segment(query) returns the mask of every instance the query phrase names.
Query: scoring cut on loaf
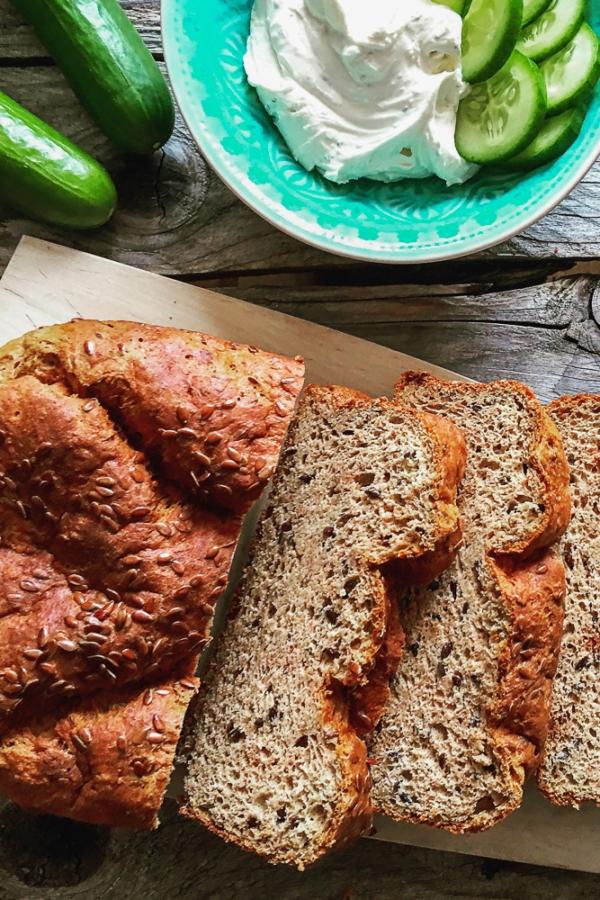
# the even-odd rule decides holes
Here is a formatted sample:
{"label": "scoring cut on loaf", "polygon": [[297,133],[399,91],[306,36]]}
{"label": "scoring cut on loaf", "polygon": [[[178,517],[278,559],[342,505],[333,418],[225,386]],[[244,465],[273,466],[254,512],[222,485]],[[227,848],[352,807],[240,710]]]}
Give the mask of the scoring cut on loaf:
{"label": "scoring cut on loaf", "polygon": [[77,321],[32,332],[0,349],[0,790],[27,807],[104,824],[155,826],[186,706],[198,683],[192,678],[201,648],[207,643],[216,600],[224,590],[243,515],[274,469],[303,378],[303,363],[200,334],[133,323]]}
{"label": "scoring cut on loaf", "polygon": [[467,442],[467,466],[457,499],[463,528],[463,544],[450,568],[426,587],[412,591],[401,600],[400,620],[405,633],[406,652],[393,679],[388,707],[370,741],[375,807],[397,820],[429,824],[457,833],[487,829],[520,805],[525,774],[536,766],[546,733],[549,699],[561,633],[564,574],[560,560],[548,549],[564,529],[569,517],[568,471],[559,433],[528,387],[510,381],[487,384],[445,383],[423,373],[406,373],[397,386],[398,401],[448,418],[463,429]]}
{"label": "scoring cut on loaf", "polygon": [[538,774],[539,787],[551,801],[562,806],[577,806],[587,801],[600,804],[600,534],[600,396],[580,395],[560,398],[547,407],[562,436],[571,470],[571,489],[573,501],[573,514],[570,524],[561,541],[560,548],[566,571],[565,622],[557,673],[554,681],[549,730],[543,759]]}
{"label": "scoring cut on loaf", "polygon": [[[365,745],[357,735],[377,719],[385,692],[382,676],[398,654],[400,636],[387,629],[391,579],[430,577],[447,562],[459,537],[455,493],[464,463],[464,441],[452,424],[344,388],[308,388],[288,436],[271,492],[225,631],[220,637],[195,709],[183,811],[225,838],[274,862],[292,863],[302,869],[325,853],[362,833],[371,821],[370,782]],[[374,669],[378,676],[373,690],[367,689]],[[353,690],[358,691],[352,716],[349,709]]]}

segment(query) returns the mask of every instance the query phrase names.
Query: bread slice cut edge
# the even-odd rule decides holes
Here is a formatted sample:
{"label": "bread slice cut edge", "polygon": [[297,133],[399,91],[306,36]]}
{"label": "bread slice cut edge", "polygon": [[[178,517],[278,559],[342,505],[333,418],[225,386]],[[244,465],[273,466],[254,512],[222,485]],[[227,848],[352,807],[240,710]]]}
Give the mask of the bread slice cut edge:
{"label": "bread slice cut edge", "polygon": [[[288,863],[303,869],[329,851],[343,846],[367,830],[371,822],[370,774],[366,746],[361,738],[376,722],[385,704],[389,675],[401,651],[402,637],[397,627],[397,617],[389,613],[395,600],[395,584],[398,579],[427,579],[446,565],[459,541],[459,522],[454,499],[464,464],[464,442],[460,433],[452,424],[435,417],[409,410],[385,400],[374,400],[349,389],[334,387],[326,388],[311,386],[306,391],[282,454],[282,461],[295,443],[300,422],[310,404],[315,404],[332,416],[364,410],[378,410],[372,415],[408,417],[416,423],[434,451],[431,481],[435,498],[432,533],[436,536],[427,545],[418,543],[409,550],[403,546],[377,547],[368,553],[367,563],[374,576],[371,641],[359,654],[355,654],[347,668],[325,679],[320,688],[320,728],[335,744],[339,775],[339,799],[315,841],[303,852],[282,845],[266,852],[253,836],[250,829],[234,829],[218,821],[192,797],[195,779],[202,778],[202,769],[194,771],[194,750],[186,784],[186,801],[180,812],[200,821],[213,832],[245,849],[260,853],[270,861]],[[221,677],[219,651],[226,642],[229,633],[227,627],[207,675],[208,689]],[[231,629],[238,615],[246,583],[244,579],[228,621]],[[278,471],[271,499],[278,496],[278,477],[285,477]],[[196,755],[203,735],[196,733]],[[248,572],[257,552],[255,548],[250,557]],[[259,524],[257,542],[260,549],[261,528]],[[202,706],[202,689],[198,706]]]}

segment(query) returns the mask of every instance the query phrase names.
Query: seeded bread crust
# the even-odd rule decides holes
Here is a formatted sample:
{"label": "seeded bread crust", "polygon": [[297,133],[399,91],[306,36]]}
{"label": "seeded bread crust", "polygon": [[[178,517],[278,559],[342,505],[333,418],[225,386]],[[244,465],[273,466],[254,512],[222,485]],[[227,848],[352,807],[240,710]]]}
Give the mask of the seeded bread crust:
{"label": "seeded bread crust", "polygon": [[170,671],[182,655],[197,654],[206,644],[215,601],[224,588],[240,528],[240,518],[182,505],[160,488],[141,456],[117,432],[102,406],[66,393],[65,389],[25,376],[0,386],[0,429],[5,437],[0,448],[0,471],[6,473],[0,499],[2,542],[0,549],[0,673],[0,729],[13,710],[132,683]]}
{"label": "seeded bread crust", "polygon": [[[548,548],[563,531],[569,519],[568,469],[558,431],[539,405],[532,392],[516,382],[499,382],[492,385],[445,383],[423,373],[406,373],[396,387],[399,401],[449,417],[467,430],[468,450],[467,477],[457,499],[464,526],[464,543],[450,569],[425,589],[401,600],[401,620],[409,650],[393,681],[389,706],[369,746],[373,757],[374,798],[378,810],[398,820],[433,825],[457,834],[489,828],[520,805],[524,777],[537,766],[547,731],[549,702],[561,635],[565,572],[559,559]],[[509,401],[525,418],[529,432],[521,453],[521,434],[513,435],[515,457],[505,463],[502,448],[494,445],[496,438],[483,427],[477,431],[460,412],[461,399],[468,407],[470,416],[493,415],[496,419]],[[485,506],[485,479],[500,478],[492,503],[503,504],[502,491],[524,492],[515,505],[523,504],[523,523],[506,518],[501,510]],[[511,484],[509,472],[522,468],[523,487]],[[460,633],[460,608],[464,601],[464,623],[474,630]],[[424,654],[428,667],[417,672],[415,658]],[[423,702],[435,704],[426,715],[419,705]],[[474,510],[481,502],[483,513]]]}
{"label": "seeded bread crust", "polygon": [[[7,795],[43,810],[107,824],[154,824],[171,766],[175,741],[184,713],[184,695],[194,687],[181,688],[177,671],[193,672],[208,637],[216,600],[225,587],[244,512],[272,470],[302,382],[301,363],[187,332],[134,324],[79,321],[34,332],[0,349],[0,780]],[[118,731],[129,741],[144,691],[159,681],[171,692],[167,701],[155,700],[170,726],[167,736],[147,741],[147,752],[157,763],[150,779],[138,766],[111,779],[109,737]],[[60,737],[74,720],[80,729],[86,716],[94,726],[94,762],[73,804],[72,787],[53,767],[56,745],[67,755],[74,751]],[[192,502],[184,502],[191,482],[198,485]]]}
{"label": "seeded bread crust", "polygon": [[598,636],[598,613],[600,606],[600,395],[578,395],[557,399],[546,408],[561,432],[571,470],[571,487],[573,499],[573,518],[560,543],[560,551],[566,567],[567,588],[565,604],[565,624],[557,673],[554,682],[549,731],[538,776],[539,788],[556,805],[577,807],[586,801],[600,805],[600,744],[597,713],[600,694],[598,670],[600,660]]}
{"label": "seeded bread crust", "polygon": [[[308,387],[289,433],[270,496],[225,632],[219,641],[196,704],[183,814],[198,820],[225,839],[276,862],[290,863],[301,869],[364,832],[371,823],[370,779],[366,748],[360,737],[377,719],[385,702],[386,678],[400,653],[401,635],[389,615],[392,582],[419,570],[418,558],[429,573],[444,565],[460,537],[454,497],[464,463],[464,441],[455,426],[431,416],[402,410],[385,400],[373,400],[349,389]],[[321,551],[346,577],[347,589],[324,588],[324,596],[311,598],[310,589],[322,590],[318,577],[307,573]],[[366,521],[373,532],[342,538],[354,504],[365,504],[370,511]],[[419,451],[429,447],[424,462],[414,463],[421,481],[420,489],[402,467],[413,463],[411,439],[404,434],[408,422],[420,435]],[[276,678],[286,678],[287,669],[298,672],[298,698],[277,686]],[[279,627],[286,630],[289,661],[283,660],[276,641]],[[374,467],[373,434],[383,434],[393,435],[393,442],[380,435],[381,447]],[[308,773],[315,753],[323,761],[314,777]],[[294,610],[286,613],[285,583],[292,585],[289,589]],[[336,630],[345,616],[352,623],[346,636]],[[247,770],[253,777],[243,789],[238,782]],[[297,558],[292,573],[277,567]],[[426,509],[415,518],[414,505],[422,501]],[[319,633],[318,648],[303,649]],[[308,627],[311,635],[300,631],[306,613]],[[265,697],[270,708],[258,717]],[[378,519],[389,509],[389,525]],[[328,460],[336,460],[336,471],[330,472]],[[257,640],[267,656],[259,659]],[[261,626],[253,634],[255,615]],[[323,787],[314,781],[323,774]],[[368,612],[360,606],[368,598]],[[392,493],[405,490],[403,498]]]}
{"label": "seeded bread crust", "polygon": [[303,378],[303,362],[194,332],[128,322],[81,320],[39,329],[5,345],[0,351],[0,382],[28,374],[43,382],[64,384],[80,397],[95,397],[161,468],[161,475],[216,507],[245,512],[271,478]]}
{"label": "seeded bread crust", "polygon": [[0,791],[26,809],[67,817],[99,825],[149,829],[157,827],[159,810],[166,790],[185,713],[199,683],[193,676],[187,675],[156,683],[146,688],[97,693],[81,701],[59,703],[53,711],[34,718],[16,715],[10,727],[0,740]]}

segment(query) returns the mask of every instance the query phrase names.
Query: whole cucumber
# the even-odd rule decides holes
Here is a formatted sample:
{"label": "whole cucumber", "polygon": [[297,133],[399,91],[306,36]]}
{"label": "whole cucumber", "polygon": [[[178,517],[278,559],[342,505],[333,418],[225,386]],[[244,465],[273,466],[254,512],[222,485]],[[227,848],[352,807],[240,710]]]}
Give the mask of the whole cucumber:
{"label": "whole cucumber", "polygon": [[113,212],[117,199],[115,187],[109,175],[103,167],[69,140],[9,97],[0,92],[0,198],[27,216],[74,228],[95,228],[105,223]]}
{"label": "whole cucumber", "polygon": [[116,0],[13,0],[13,4],[29,22],[64,74],[83,106],[110,140],[124,151],[141,154],[151,153],[167,141],[174,128],[174,108],[165,79],[142,39]]}

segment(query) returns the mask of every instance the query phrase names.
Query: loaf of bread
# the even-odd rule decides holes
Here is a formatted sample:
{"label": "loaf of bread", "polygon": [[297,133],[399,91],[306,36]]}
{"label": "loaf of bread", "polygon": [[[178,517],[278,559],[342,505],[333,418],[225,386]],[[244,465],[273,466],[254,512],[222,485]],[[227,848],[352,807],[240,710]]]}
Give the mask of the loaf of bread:
{"label": "loaf of bread", "polygon": [[562,806],[578,806],[588,800],[600,805],[600,725],[597,717],[600,704],[600,642],[598,624],[600,613],[600,396],[582,395],[562,398],[549,405],[548,411],[561,432],[571,470],[571,489],[573,501],[573,516],[559,547],[566,569],[567,588],[565,604],[565,621],[558,668],[554,683],[549,730],[543,760],[538,773],[538,782],[545,795],[553,802]]}
{"label": "loaf of bread", "polygon": [[[28,806],[95,821],[146,825],[155,822],[187,700],[193,692],[193,681],[181,682],[178,672],[193,673],[200,652],[207,642],[215,603],[225,586],[243,515],[272,472],[302,384],[302,363],[193,333],[128,323],[78,321],[30,333],[0,350],[0,789]],[[156,728],[147,750],[156,763],[150,778],[137,763],[153,713],[166,729]],[[66,754],[85,777],[81,790],[60,772]],[[84,762],[82,743],[63,735],[93,734]],[[112,738],[122,734],[129,750],[124,754]],[[148,710],[140,699],[156,687]]]}
{"label": "loaf of bread", "polygon": [[443,382],[425,374],[407,373],[398,384],[397,400],[416,409],[445,416],[463,429],[467,440],[467,465],[458,500],[465,540],[450,568],[427,586],[401,597],[400,621],[405,632],[406,650],[392,683],[389,705],[370,742],[374,803],[379,810],[395,819],[432,825],[457,833],[486,829],[520,805],[525,774],[536,766],[546,733],[550,693],[561,633],[564,574],[561,562],[548,548],[562,532],[569,519],[568,470],[558,430],[528,388],[508,381],[485,385]]}
{"label": "loaf of bread", "polygon": [[364,831],[371,821],[370,782],[365,745],[358,736],[376,722],[386,693],[385,677],[397,656],[399,635],[387,627],[391,586],[396,580],[430,578],[446,564],[459,537],[455,493],[464,463],[464,442],[453,424],[342,388],[310,388],[305,394],[290,431],[234,606],[197,698],[183,812],[224,837],[273,861],[304,867]]}

